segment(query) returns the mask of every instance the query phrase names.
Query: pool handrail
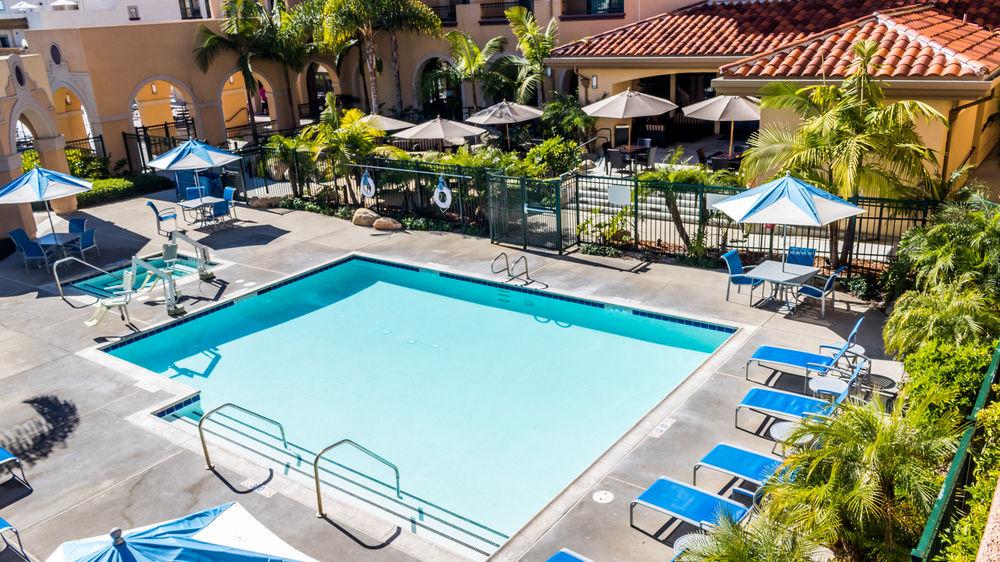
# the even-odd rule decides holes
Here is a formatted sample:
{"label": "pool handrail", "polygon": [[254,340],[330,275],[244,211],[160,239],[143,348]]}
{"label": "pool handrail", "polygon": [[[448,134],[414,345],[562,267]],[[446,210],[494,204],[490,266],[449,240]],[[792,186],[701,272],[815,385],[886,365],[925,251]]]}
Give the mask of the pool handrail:
{"label": "pool handrail", "polygon": [[[500,252],[493,260],[491,264],[491,272],[495,274],[503,273],[507,273],[508,277],[510,276],[510,268],[509,257],[506,252]],[[496,266],[497,263],[502,257],[504,262],[504,267],[501,269],[497,269]]]}
{"label": "pool handrail", "polygon": [[397,498],[403,499],[400,483],[400,473],[398,467],[384,458],[352,440],[345,438],[322,449],[315,457],[313,463],[317,502],[317,517],[321,518],[325,517],[322,500],[321,483],[319,472],[319,463],[324,454],[342,445],[350,445],[381,463],[392,469],[395,475],[395,489]]}
{"label": "pool handrail", "polygon": [[52,269],[56,284],[60,295],[63,300],[66,300],[63,289],[62,283],[58,273],[58,267],[62,264],[70,262],[77,262],[106,275],[109,275],[119,280],[124,280],[121,276],[112,273],[74,256],[67,256],[55,262]]}
{"label": "pool handrail", "polygon": [[204,281],[214,280],[215,276],[208,268],[210,260],[209,248],[203,244],[194,240],[181,231],[175,230],[168,233],[168,239],[175,244],[180,240],[190,244],[195,250],[198,274],[200,279]]}
{"label": "pool handrail", "polygon": [[205,458],[206,470],[212,470],[214,466],[211,460],[204,433],[204,423],[211,415],[225,408],[233,408],[244,413],[275,425],[279,429],[284,448],[288,450],[288,443],[286,438],[285,431],[281,423],[275,420],[236,404],[227,402],[209,411],[202,415],[198,422],[198,428],[199,436]]}

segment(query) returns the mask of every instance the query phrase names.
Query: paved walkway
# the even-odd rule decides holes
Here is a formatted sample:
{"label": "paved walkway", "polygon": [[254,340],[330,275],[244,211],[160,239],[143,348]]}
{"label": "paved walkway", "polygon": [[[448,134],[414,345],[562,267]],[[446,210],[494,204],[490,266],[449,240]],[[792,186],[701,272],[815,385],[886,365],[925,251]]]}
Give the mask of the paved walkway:
{"label": "paved walkway", "polygon": [[[118,319],[108,319],[92,330],[82,325],[91,310],[70,308],[55,292],[50,275],[40,271],[25,272],[17,255],[0,261],[0,443],[26,459],[26,471],[34,489],[29,492],[10,482],[0,485],[0,515],[20,529],[26,547],[33,559],[44,559],[63,541],[158,521],[235,499],[294,547],[321,560],[456,559],[455,551],[409,533],[409,525],[386,521],[332,494],[329,519],[316,519],[310,487],[280,474],[271,475],[264,490],[253,485],[264,479],[263,468],[249,463],[220,462],[218,473],[208,472],[191,443],[179,444],[131,422],[166,396],[162,391],[86,359],[80,352],[128,333]],[[495,555],[497,560],[541,560],[565,546],[599,561],[666,559],[672,555],[668,545],[628,528],[628,502],[661,473],[690,482],[691,465],[714,444],[722,440],[768,452],[771,443],[732,426],[733,407],[752,384],[743,379],[743,364],[756,345],[768,343],[810,348],[845,337],[860,313],[869,316],[860,340],[870,351],[880,349],[881,315],[847,299],[825,321],[811,308],[795,319],[747,306],[746,294],[724,303],[726,276],[722,272],[579,255],[530,254],[531,276],[558,290],[636,306],[648,306],[696,318],[739,324],[743,329],[731,344],[681,386]],[[444,233],[377,233],[338,219],[300,212],[240,209],[240,227],[194,235],[228,263],[215,283],[190,282],[183,285],[189,312],[354,251],[480,276],[489,276],[489,264],[499,250],[485,240]],[[80,211],[97,231],[104,264],[158,250],[164,239],[156,234],[145,198]],[[131,306],[133,318],[141,328],[165,320],[163,306]],[[896,376],[896,365],[878,360],[875,372]],[[591,499],[597,490],[613,494],[609,504]],[[638,523],[653,531],[663,522],[647,518]],[[704,486],[725,486],[706,477]],[[800,388],[801,379],[781,382]]]}

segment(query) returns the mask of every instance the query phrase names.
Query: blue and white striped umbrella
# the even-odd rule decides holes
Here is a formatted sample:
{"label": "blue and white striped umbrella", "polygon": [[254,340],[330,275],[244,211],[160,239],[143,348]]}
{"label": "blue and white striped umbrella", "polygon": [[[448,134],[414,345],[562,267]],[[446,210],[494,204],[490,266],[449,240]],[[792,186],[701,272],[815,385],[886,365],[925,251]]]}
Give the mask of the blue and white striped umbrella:
{"label": "blue and white striped umbrella", "polygon": [[49,225],[54,234],[55,227],[48,201],[64,197],[76,195],[90,190],[92,186],[91,182],[66,174],[39,167],[35,167],[0,189],[0,204],[15,204],[41,202],[45,202]]}
{"label": "blue and white striped umbrella", "polygon": [[200,170],[210,168],[218,167],[240,159],[241,157],[228,151],[220,149],[194,139],[190,139],[149,162],[148,165],[153,168],[170,171]]}
{"label": "blue and white striped umbrella", "polygon": [[726,214],[739,223],[770,224],[779,224],[793,226],[823,226],[839,220],[860,214],[864,212],[862,208],[786,173],[787,175],[713,204],[712,207]]}

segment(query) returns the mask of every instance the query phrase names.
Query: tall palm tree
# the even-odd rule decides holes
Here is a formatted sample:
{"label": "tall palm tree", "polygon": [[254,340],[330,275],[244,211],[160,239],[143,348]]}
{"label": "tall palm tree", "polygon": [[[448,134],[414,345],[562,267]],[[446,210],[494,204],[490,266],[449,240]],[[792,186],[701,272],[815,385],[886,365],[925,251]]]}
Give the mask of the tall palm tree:
{"label": "tall palm tree", "polygon": [[271,47],[274,37],[274,28],[270,24],[270,15],[258,0],[225,0],[223,7],[225,15],[220,26],[222,33],[218,33],[200,24],[196,32],[194,55],[197,66],[203,72],[207,72],[213,61],[228,51],[236,56],[239,71],[244,81],[248,120],[254,144],[259,143],[259,135],[254,117],[253,98],[256,94],[253,66],[257,60],[271,58],[272,54]]}
{"label": "tall palm tree", "polygon": [[398,33],[422,34],[436,37],[440,36],[442,22],[435,12],[426,4],[419,0],[393,0],[388,3],[381,26],[389,35],[395,94],[395,106],[397,114],[401,114],[403,109],[402,92],[402,85],[399,56]]}
{"label": "tall palm tree", "polygon": [[[946,122],[941,114],[923,102],[906,100],[888,103],[882,84],[873,77],[873,61],[878,49],[877,42],[865,40],[854,44],[855,61],[853,70],[841,85],[819,85],[800,88],[792,83],[773,83],[765,87],[761,107],[792,110],[802,119],[799,127],[769,126],[752,135],[742,166],[749,180],[759,180],[787,171],[843,197],[863,195],[895,195],[905,185],[920,180],[926,163],[932,161],[932,152],[925,147],[915,125],[918,120]],[[830,257],[834,267],[846,260],[853,243],[853,227],[846,232],[841,253],[837,253],[839,234],[834,222],[830,227]]]}
{"label": "tall palm tree", "polygon": [[775,509],[787,510],[792,524],[824,533],[824,540],[841,560],[909,560],[908,544],[915,542],[935,499],[940,483],[940,472],[954,454],[962,427],[958,413],[952,410],[931,415],[931,407],[942,399],[939,393],[929,392],[888,413],[879,398],[864,405],[850,402],[840,405],[836,416],[807,418],[790,439],[814,442],[818,445],[797,449],[788,456],[767,491]]}
{"label": "tall palm tree", "polygon": [[810,562],[818,545],[808,533],[789,524],[782,512],[772,508],[770,502],[766,502],[745,526],[725,516],[719,526],[705,534],[703,540],[696,541],[678,557],[678,562],[757,562],[761,561]]}
{"label": "tall palm tree", "polygon": [[480,48],[471,36],[461,31],[453,31],[446,34],[445,38],[449,44],[450,58],[437,68],[428,73],[422,88],[427,90],[441,83],[452,84],[468,83],[471,87],[473,108],[478,108],[477,85],[495,82],[498,77],[491,65],[491,58],[502,51],[507,41],[503,36],[492,37]]}
{"label": "tall palm tree", "polygon": [[323,20],[324,42],[328,44],[342,44],[353,39],[357,40],[367,79],[370,111],[375,114],[379,109],[379,98],[376,73],[378,64],[376,49],[376,40],[382,30],[380,26],[387,11],[387,5],[390,0],[326,0],[323,9]]}
{"label": "tall palm tree", "polygon": [[558,24],[555,18],[551,19],[544,28],[539,25],[531,11],[521,5],[504,11],[517,42],[518,54],[505,57],[500,63],[510,68],[515,72],[516,78],[515,92],[518,103],[529,103],[532,98],[536,98],[541,104],[545,102],[543,82],[545,70],[545,59],[549,58],[558,41]]}
{"label": "tall palm tree", "polygon": [[[293,121],[297,123],[297,110],[292,93],[291,73],[299,74],[304,70],[310,58],[321,49],[323,0],[304,0],[296,4],[290,9],[286,8],[285,0],[274,0],[270,16],[270,24],[274,29],[274,39],[269,58],[282,65],[287,98]],[[326,45],[325,50],[337,50],[339,46]]]}

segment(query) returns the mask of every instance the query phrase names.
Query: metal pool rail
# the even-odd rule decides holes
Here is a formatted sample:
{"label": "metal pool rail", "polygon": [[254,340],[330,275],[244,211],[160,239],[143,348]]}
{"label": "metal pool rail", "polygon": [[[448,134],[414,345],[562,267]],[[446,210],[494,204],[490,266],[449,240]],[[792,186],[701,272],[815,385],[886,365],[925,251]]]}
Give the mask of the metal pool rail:
{"label": "metal pool rail", "polygon": [[207,470],[212,470],[214,466],[211,461],[204,433],[204,423],[211,415],[225,408],[233,408],[249,415],[270,423],[276,426],[279,430],[284,448],[288,450],[288,445],[284,429],[281,423],[243,407],[232,403],[225,403],[213,409],[201,416],[198,422],[198,431],[205,458]]}
{"label": "metal pool rail", "polygon": [[346,438],[324,448],[316,455],[313,463],[317,502],[317,517],[321,518],[325,516],[322,499],[320,473],[319,472],[319,463],[324,454],[342,445],[349,445],[392,469],[395,475],[395,490],[397,498],[404,499],[400,486],[400,473],[398,467],[384,458],[350,439]]}

